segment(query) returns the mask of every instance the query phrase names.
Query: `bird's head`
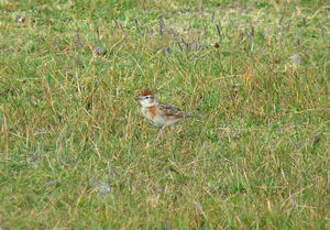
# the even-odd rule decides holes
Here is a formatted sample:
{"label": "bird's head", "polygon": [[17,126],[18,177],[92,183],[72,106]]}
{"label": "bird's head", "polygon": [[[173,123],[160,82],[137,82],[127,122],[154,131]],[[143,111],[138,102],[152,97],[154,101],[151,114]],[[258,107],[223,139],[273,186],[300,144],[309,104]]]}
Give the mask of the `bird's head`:
{"label": "bird's head", "polygon": [[153,92],[147,89],[147,90],[142,91],[138,97],[136,98],[139,103],[140,103],[142,107],[151,107],[156,105],[157,103],[157,102],[154,96]]}

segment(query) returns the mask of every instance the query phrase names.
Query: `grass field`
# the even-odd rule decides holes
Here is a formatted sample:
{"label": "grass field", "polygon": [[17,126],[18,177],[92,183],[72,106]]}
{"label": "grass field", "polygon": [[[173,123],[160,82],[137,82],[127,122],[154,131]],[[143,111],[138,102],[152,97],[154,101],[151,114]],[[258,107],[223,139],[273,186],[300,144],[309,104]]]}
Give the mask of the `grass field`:
{"label": "grass field", "polygon": [[[330,6],[326,0],[220,1],[185,1],[181,0],[147,1],[58,0],[18,1],[0,0],[0,229],[163,229],[167,230],[202,229],[330,229],[330,105],[329,101],[330,59]],[[155,142],[159,130],[143,119],[139,113],[139,107],[133,97],[143,88],[153,89],[161,99],[200,117],[179,123],[175,130],[169,130]]]}

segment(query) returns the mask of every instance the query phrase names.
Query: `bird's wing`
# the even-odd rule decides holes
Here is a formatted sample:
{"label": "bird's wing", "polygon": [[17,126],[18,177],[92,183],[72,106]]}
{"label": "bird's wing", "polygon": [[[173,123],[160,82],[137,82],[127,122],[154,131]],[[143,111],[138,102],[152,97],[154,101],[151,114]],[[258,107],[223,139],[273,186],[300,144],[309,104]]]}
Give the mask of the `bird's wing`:
{"label": "bird's wing", "polygon": [[186,112],[183,111],[177,108],[170,104],[161,103],[160,106],[161,111],[166,115],[169,116],[173,117],[182,118],[191,117],[187,115]]}

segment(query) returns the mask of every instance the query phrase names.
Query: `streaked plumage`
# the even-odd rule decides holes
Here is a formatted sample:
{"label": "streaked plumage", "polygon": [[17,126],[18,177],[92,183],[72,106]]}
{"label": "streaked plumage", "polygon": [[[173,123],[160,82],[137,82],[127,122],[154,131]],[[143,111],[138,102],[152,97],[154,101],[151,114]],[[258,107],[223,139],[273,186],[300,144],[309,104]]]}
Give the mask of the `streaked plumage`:
{"label": "streaked plumage", "polygon": [[158,101],[150,90],[144,90],[137,98],[141,105],[141,112],[144,117],[150,121],[155,125],[159,127],[163,127],[172,126],[179,121],[183,119],[189,118],[192,117],[185,112],[181,110],[170,104],[162,103]]}

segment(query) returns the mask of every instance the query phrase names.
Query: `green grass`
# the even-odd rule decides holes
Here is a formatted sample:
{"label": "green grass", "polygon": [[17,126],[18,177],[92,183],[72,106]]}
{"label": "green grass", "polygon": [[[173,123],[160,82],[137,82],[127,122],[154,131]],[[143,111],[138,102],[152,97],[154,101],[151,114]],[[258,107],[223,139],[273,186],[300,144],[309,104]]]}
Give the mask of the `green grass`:
{"label": "green grass", "polygon": [[[235,229],[329,229],[330,198],[329,171],[330,155],[329,50],[330,26],[328,1],[119,1],[49,1],[5,1],[0,2],[0,229]],[[200,116],[183,122],[174,130],[168,130],[159,141],[154,141],[159,131],[142,118],[134,98],[139,91],[145,88],[155,89],[161,99]],[[303,61],[298,65],[292,64],[289,57],[298,53]],[[104,47],[108,52],[104,55],[95,55],[94,47]],[[170,48],[170,55],[165,54],[165,48]]]}

